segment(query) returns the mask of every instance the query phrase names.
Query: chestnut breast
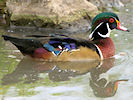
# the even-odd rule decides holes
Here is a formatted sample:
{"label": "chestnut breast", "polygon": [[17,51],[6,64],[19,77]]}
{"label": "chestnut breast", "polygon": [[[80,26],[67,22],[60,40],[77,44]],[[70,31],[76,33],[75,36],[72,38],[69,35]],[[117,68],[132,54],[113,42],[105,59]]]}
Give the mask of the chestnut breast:
{"label": "chestnut breast", "polygon": [[105,38],[107,39],[103,39],[99,40],[99,43],[97,45],[101,51],[103,58],[104,59],[110,58],[111,57],[115,55],[115,47],[113,42],[111,38]]}

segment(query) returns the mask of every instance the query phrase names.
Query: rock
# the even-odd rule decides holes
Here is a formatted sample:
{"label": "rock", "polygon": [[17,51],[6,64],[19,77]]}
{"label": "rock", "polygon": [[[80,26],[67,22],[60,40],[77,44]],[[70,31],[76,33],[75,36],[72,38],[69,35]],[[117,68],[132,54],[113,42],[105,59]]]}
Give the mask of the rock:
{"label": "rock", "polygon": [[[118,9],[117,8],[124,7],[124,5],[123,2],[121,0],[87,0],[97,6],[99,10],[101,10],[101,11],[118,11]],[[124,0],[123,0],[124,1]],[[126,1],[126,0],[125,1]]]}
{"label": "rock", "polygon": [[5,9],[6,3],[2,1],[0,1],[0,26],[4,26],[8,23],[6,23],[6,18],[4,17],[6,17],[5,13]]}
{"label": "rock", "polygon": [[121,0],[121,2],[125,4],[126,3],[133,3],[133,0]]}
{"label": "rock", "polygon": [[11,24],[17,26],[29,26],[44,27],[48,27],[66,29],[73,29],[70,31],[78,31],[79,29],[88,30],[88,26],[90,26],[90,24],[89,20],[93,17],[99,12],[96,6],[86,0],[7,0],[7,7],[9,11],[11,14]]}

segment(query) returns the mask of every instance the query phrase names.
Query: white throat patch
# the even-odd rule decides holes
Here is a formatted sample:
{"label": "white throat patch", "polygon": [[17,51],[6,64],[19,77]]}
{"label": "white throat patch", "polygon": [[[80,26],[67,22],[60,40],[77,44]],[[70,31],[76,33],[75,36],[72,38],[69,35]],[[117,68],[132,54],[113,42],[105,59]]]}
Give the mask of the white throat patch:
{"label": "white throat patch", "polygon": [[107,22],[106,24],[108,31],[109,32],[105,35],[102,35],[99,31],[98,33],[101,37],[106,38],[110,36],[111,29],[109,28],[109,24]]}
{"label": "white throat patch", "polygon": [[[106,24],[108,32],[106,35],[104,35],[99,32],[97,32],[99,36],[104,37],[102,38],[106,38],[110,36],[111,29],[109,28],[109,24],[107,22]],[[92,37],[97,28],[101,26],[100,25],[104,24],[103,23],[102,21],[94,30],[89,36],[89,39],[92,39]]]}

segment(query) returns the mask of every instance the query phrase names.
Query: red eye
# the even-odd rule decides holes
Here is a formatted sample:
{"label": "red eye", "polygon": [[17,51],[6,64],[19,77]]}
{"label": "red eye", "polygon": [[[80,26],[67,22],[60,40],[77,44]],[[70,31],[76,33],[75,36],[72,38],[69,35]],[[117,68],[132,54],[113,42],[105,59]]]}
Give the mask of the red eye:
{"label": "red eye", "polygon": [[112,19],[111,17],[109,20],[110,23],[113,23],[114,21],[113,17]]}

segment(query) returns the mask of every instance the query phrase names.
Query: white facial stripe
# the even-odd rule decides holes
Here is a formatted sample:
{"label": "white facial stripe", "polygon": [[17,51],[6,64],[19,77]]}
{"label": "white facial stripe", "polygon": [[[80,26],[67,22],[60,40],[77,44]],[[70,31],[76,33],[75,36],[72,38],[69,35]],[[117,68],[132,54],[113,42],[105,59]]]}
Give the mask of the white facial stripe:
{"label": "white facial stripe", "polygon": [[89,39],[92,39],[93,34],[98,27],[104,23],[102,21],[94,30],[89,36]]}
{"label": "white facial stripe", "polygon": [[109,28],[109,24],[107,23],[106,23],[109,35],[111,31],[111,29]]}
{"label": "white facial stripe", "polygon": [[104,35],[99,32],[98,33],[101,37],[106,38],[110,36],[111,28],[110,30],[109,25],[110,24],[106,23],[108,31],[109,32],[105,35]]}

